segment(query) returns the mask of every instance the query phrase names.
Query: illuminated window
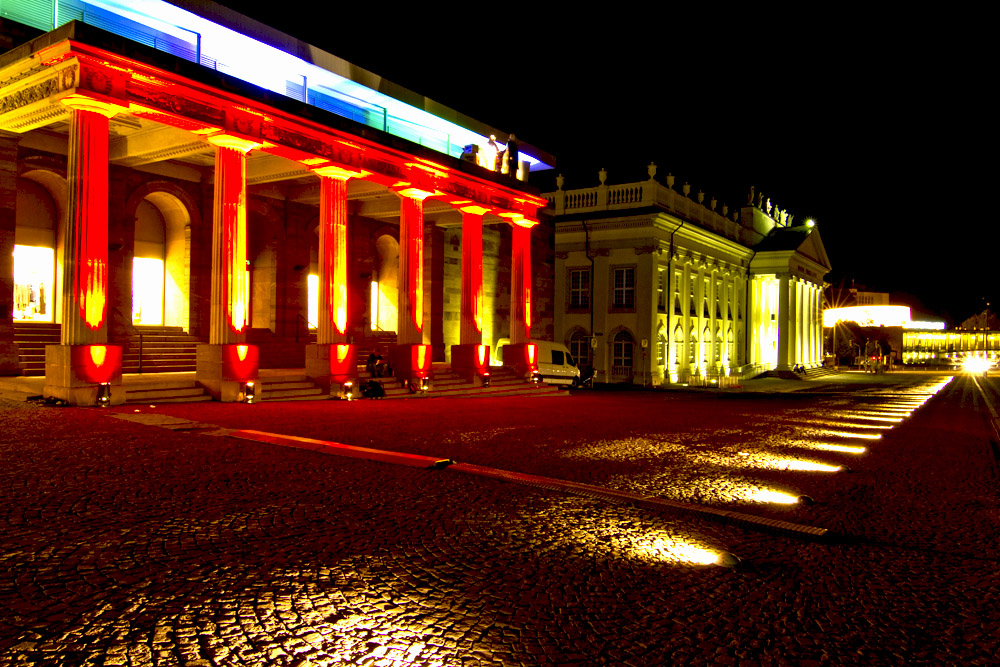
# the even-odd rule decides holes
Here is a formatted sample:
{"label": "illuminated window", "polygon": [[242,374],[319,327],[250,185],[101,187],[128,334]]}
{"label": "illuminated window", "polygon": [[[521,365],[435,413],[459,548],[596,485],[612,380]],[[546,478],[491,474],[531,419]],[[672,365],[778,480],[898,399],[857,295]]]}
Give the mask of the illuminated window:
{"label": "illuminated window", "polygon": [[53,322],[53,296],[54,252],[52,248],[21,245],[15,245],[13,253],[14,273],[13,319],[49,322]]}
{"label": "illuminated window", "polygon": [[683,350],[684,348],[683,333],[679,324],[673,331],[675,352],[674,359],[676,366],[681,366],[683,359]]}
{"label": "illuminated window", "polygon": [[307,278],[308,300],[308,328],[313,329],[318,328],[319,292],[319,276],[315,274],[309,274]]}
{"label": "illuminated window", "polygon": [[590,269],[573,269],[569,271],[569,309],[588,309],[590,306]]}
{"label": "illuminated window", "polygon": [[667,279],[668,273],[661,267],[658,271],[658,286],[657,305],[660,312],[666,312],[667,285]]}
{"label": "illuminated window", "polygon": [[163,324],[164,264],[163,259],[144,257],[133,257],[132,319],[134,324],[159,326]]}
{"label": "illuminated window", "polygon": [[634,309],[635,305],[635,267],[620,267],[614,269],[613,278],[613,291],[612,308],[617,309]]}
{"label": "illuminated window", "polygon": [[689,315],[697,318],[695,286],[695,278],[691,275],[688,280],[689,290]]}

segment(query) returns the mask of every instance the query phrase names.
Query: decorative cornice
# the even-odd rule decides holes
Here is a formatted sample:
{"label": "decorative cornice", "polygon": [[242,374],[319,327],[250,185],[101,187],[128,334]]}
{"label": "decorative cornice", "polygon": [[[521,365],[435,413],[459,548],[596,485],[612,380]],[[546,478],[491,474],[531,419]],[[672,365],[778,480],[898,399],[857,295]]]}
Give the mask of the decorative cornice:
{"label": "decorative cornice", "polygon": [[[70,65],[54,72],[50,71],[50,75],[35,83],[27,85],[11,93],[0,98],[0,117],[33,104],[43,102],[60,93],[72,89],[76,83],[77,65]],[[8,127],[7,122],[0,122],[0,126]]]}

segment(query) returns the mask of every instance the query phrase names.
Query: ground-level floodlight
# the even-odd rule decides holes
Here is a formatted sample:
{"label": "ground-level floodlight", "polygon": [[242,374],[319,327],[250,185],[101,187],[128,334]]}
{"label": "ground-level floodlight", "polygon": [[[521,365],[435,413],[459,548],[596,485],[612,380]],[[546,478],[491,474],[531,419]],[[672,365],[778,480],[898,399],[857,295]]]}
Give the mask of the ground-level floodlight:
{"label": "ground-level floodlight", "polygon": [[111,384],[108,382],[98,383],[97,398],[97,405],[100,407],[108,407],[111,403]]}
{"label": "ground-level floodlight", "polygon": [[247,381],[243,387],[242,398],[242,402],[250,404],[254,402],[256,397],[256,391],[255,382],[251,381]]}
{"label": "ground-level floodlight", "polygon": [[355,397],[355,391],[356,387],[352,381],[347,381],[342,384],[339,394],[339,398],[350,401]]}
{"label": "ground-level floodlight", "polygon": [[715,564],[722,567],[733,568],[738,567],[742,562],[740,558],[730,552],[723,551],[719,553],[718,557],[716,559]]}

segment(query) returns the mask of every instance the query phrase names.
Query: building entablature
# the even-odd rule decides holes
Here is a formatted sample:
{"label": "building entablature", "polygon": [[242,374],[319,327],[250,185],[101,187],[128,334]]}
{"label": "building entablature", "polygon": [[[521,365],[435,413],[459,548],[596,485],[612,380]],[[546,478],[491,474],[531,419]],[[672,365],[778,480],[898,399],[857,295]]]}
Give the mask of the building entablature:
{"label": "building entablature", "polygon": [[632,239],[632,243],[639,245],[655,244],[668,250],[672,246],[690,246],[711,254],[723,253],[734,258],[749,258],[752,253],[747,247],[707,230],[661,212],[649,211],[642,214],[619,217],[584,220],[579,219],[555,221],[556,243],[585,243],[588,238],[592,248],[611,240],[617,242],[623,239]]}
{"label": "building entablature", "polygon": [[596,187],[571,190],[563,190],[564,177],[557,177],[557,191],[543,194],[548,202],[547,212],[556,217],[605,215],[610,211],[650,209],[660,211],[746,246],[751,246],[761,241],[773,228],[791,226],[793,217],[760,194],[751,189],[746,206],[731,209],[714,198],[706,199],[705,193],[700,191],[692,197],[690,184],[685,183],[679,192],[674,189],[675,180],[672,174],[667,176],[665,185],[655,180],[657,165],[651,164],[646,168],[651,178],[647,181],[613,185],[606,185],[607,172],[603,170],[599,173],[600,184]]}
{"label": "building entablature", "polygon": [[[238,145],[253,153],[247,165],[248,183],[316,179],[316,175],[360,179],[397,193],[435,199],[457,208],[468,207],[513,221],[535,221],[545,201],[523,183],[486,172],[475,166],[315,108],[294,105],[255,87],[148,48],[160,67],[102,47],[122,41],[100,30],[72,22],[4,56],[0,62],[0,130],[24,134],[40,128],[64,132],[75,107],[112,115],[111,162],[131,166],[178,159],[206,167],[213,164],[215,145]],[[130,43],[129,51],[148,47]]]}
{"label": "building entablature", "polygon": [[830,269],[793,251],[774,251],[755,255],[750,265],[750,275],[772,275],[792,279],[797,279],[809,282],[820,287],[823,287],[823,278]]}
{"label": "building entablature", "polygon": [[750,266],[752,275],[774,275],[805,280],[822,287],[823,279],[832,267],[817,229],[805,226],[786,228],[775,228],[757,247]]}

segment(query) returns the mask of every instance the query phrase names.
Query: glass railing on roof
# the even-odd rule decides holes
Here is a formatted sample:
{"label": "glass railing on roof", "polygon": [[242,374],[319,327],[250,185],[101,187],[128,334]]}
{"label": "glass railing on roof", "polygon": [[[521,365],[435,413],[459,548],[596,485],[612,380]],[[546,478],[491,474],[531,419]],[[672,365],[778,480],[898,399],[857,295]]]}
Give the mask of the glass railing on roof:
{"label": "glass railing on roof", "polygon": [[[263,43],[161,0],[0,0],[0,15],[43,30],[50,30],[74,20],[88,24],[248,82],[278,94],[298,100],[455,157],[461,157],[464,145],[485,145],[487,137],[371,89]],[[542,166],[534,157],[522,153],[522,158],[533,165]]]}

